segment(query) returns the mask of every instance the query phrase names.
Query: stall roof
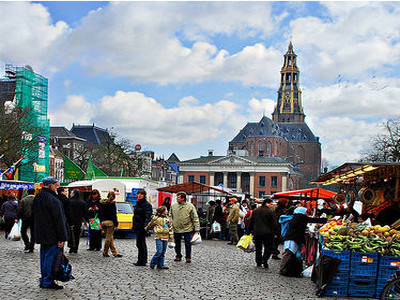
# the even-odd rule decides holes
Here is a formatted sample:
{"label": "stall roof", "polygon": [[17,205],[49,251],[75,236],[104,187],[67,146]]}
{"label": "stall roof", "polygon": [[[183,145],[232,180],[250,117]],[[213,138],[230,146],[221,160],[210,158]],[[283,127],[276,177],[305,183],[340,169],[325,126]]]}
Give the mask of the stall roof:
{"label": "stall roof", "polygon": [[196,182],[185,182],[187,183],[183,183],[175,185],[159,188],[158,191],[169,192],[171,193],[184,192],[188,194],[192,194],[206,192],[204,191],[214,190],[221,193],[229,195],[233,195],[233,194],[227,191],[214,187]]}
{"label": "stall roof", "polygon": [[383,162],[363,162],[359,163],[346,163],[331,171],[327,173],[322,175],[310,183],[326,185],[337,184],[344,184],[350,181],[354,181],[365,174],[372,171],[383,167],[400,166],[400,163],[396,163],[392,162],[393,163]]}
{"label": "stall roof", "polygon": [[309,189],[295,190],[283,192],[276,193],[270,198],[293,198],[303,200],[324,199],[328,200],[332,200],[334,196],[337,193],[321,188],[311,188]]}

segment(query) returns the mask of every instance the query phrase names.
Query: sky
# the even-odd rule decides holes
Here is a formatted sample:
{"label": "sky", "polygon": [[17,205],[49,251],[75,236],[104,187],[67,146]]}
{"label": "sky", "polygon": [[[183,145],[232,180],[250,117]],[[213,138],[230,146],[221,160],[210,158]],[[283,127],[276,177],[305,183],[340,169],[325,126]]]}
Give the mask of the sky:
{"label": "sky", "polygon": [[229,141],[249,122],[257,122],[265,115],[270,118],[275,107],[284,55],[291,39],[298,58],[303,105],[307,124],[321,142],[323,157],[331,167],[357,160],[368,147],[372,136],[382,131],[380,124],[388,119],[399,118],[400,80],[400,2],[209,2],[83,2],[0,2],[0,72],[4,75],[4,64],[9,63],[19,66],[29,65],[38,73],[49,79],[48,111],[51,126],[64,126],[69,129],[75,124],[90,124],[109,129],[165,159],[174,152],[182,161],[208,154],[208,149],[214,150],[214,155],[226,155]]}

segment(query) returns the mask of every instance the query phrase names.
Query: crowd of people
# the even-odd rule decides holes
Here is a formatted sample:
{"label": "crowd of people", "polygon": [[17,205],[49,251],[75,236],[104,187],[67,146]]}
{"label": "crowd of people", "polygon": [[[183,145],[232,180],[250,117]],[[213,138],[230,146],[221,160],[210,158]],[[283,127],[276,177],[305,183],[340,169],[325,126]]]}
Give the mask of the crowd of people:
{"label": "crowd of people", "polygon": [[[102,257],[110,257],[110,250],[113,257],[118,258],[122,257],[115,245],[114,233],[118,228],[117,212],[114,192],[110,191],[106,199],[102,199],[99,191],[95,189],[91,191],[87,201],[82,200],[79,190],[72,190],[69,196],[66,189],[60,186],[53,177],[47,177],[42,180],[43,187],[36,196],[33,189],[27,190],[27,196],[20,201],[11,193],[4,196],[0,212],[4,220],[5,237],[6,239],[15,223],[22,219],[21,235],[27,252],[33,252],[35,243],[40,245],[40,287],[54,289],[64,288],[54,282],[51,269],[55,257],[60,251],[64,251],[64,243],[68,242],[69,253],[78,253],[83,221],[88,223],[88,251],[102,251]],[[210,201],[206,216],[209,227],[206,237],[228,241],[228,245],[236,245],[242,236],[252,234],[255,247],[255,262],[258,267],[269,268],[268,262],[270,258],[281,261],[279,273],[286,276],[299,276],[301,271],[300,250],[305,241],[305,234],[308,223],[326,223],[328,218],[320,218],[320,214],[331,216],[338,215],[348,217],[358,221],[366,217],[359,215],[352,205],[348,205],[346,209],[332,204],[325,204],[320,209],[309,207],[304,203],[283,198],[274,201],[266,199],[260,203],[247,199],[242,200],[232,197],[223,202],[222,200]],[[150,268],[164,270],[169,268],[165,263],[165,256],[168,246],[175,249],[174,262],[183,261],[182,240],[184,244],[185,263],[192,263],[192,239],[195,234],[199,234],[201,228],[197,208],[188,201],[184,192],[177,193],[177,203],[172,205],[168,197],[153,215],[153,209],[147,199],[146,190],[137,191],[137,202],[134,208],[133,229],[136,234],[137,260],[134,265],[139,267],[146,266],[148,262],[148,252],[145,238],[153,231],[156,246],[155,253],[150,261]],[[105,235],[104,245],[102,245],[103,231]],[[279,249],[282,244],[282,258]],[[29,228],[30,238],[27,233]]]}

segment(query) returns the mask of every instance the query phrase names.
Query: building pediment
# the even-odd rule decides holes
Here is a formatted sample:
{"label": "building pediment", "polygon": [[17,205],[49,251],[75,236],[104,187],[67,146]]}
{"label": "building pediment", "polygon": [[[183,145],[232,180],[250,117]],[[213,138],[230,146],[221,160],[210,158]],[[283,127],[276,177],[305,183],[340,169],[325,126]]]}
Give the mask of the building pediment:
{"label": "building pediment", "polygon": [[230,156],[225,156],[217,159],[213,161],[209,162],[209,165],[215,165],[213,166],[220,165],[255,165],[255,163],[250,160],[246,159],[246,158],[234,155],[228,155]]}

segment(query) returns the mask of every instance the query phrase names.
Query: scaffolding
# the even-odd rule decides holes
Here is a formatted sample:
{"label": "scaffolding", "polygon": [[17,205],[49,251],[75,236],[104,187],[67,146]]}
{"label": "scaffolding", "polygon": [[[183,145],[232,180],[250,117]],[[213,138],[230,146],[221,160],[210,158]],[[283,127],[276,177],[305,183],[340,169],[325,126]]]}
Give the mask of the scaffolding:
{"label": "scaffolding", "polygon": [[47,78],[33,72],[32,68],[28,66],[24,67],[14,67],[10,65],[6,65],[6,73],[9,79],[15,79],[16,84],[15,93],[15,106],[24,111],[22,123],[22,131],[26,133],[24,139],[29,140],[31,145],[22,150],[23,159],[19,168],[19,180],[32,182],[36,182],[47,176],[49,172],[49,149],[50,127],[49,120],[47,116],[48,88],[48,82]]}

